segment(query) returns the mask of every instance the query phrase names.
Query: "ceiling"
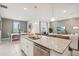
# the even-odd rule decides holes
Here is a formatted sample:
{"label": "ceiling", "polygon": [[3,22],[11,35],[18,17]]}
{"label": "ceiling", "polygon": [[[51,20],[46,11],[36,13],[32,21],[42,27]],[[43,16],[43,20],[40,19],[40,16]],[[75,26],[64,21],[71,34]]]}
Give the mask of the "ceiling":
{"label": "ceiling", "polygon": [[4,5],[8,6],[8,9],[2,8],[1,9],[1,13],[2,17],[7,18],[18,20],[25,20],[23,21],[32,20],[48,20],[48,21],[53,17],[57,18],[56,19],[56,20],[67,19],[65,18],[79,17],[79,4],[75,3],[77,4],[72,3],[74,4],[66,4],[62,3],[64,4],[61,4],[57,3],[59,4],[55,3],[36,3],[38,4],[34,3],[1,3]]}

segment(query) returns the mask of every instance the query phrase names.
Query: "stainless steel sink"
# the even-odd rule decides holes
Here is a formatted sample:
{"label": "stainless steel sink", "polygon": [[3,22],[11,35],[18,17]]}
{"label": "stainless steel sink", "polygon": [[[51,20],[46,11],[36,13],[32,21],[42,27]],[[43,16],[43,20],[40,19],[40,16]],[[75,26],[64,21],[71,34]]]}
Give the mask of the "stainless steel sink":
{"label": "stainless steel sink", "polygon": [[31,36],[28,38],[34,39],[32,40],[37,40],[41,38],[41,36]]}

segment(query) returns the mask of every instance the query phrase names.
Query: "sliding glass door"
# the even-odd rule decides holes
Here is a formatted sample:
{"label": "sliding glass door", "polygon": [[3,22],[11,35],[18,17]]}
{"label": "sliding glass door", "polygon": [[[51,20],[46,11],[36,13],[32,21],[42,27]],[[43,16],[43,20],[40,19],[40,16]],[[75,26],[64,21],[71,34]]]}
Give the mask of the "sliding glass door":
{"label": "sliding glass door", "polygon": [[25,21],[13,21],[13,33],[23,33],[27,32],[27,22]]}
{"label": "sliding glass door", "polygon": [[20,27],[20,22],[18,21],[14,21],[13,24],[13,32],[16,33],[20,33],[21,25]]}

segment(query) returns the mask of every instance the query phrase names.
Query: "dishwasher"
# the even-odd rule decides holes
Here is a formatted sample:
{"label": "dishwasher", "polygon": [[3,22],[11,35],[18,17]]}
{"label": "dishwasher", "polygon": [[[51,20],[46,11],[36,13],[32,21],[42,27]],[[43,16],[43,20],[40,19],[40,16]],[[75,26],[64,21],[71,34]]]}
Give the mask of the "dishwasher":
{"label": "dishwasher", "polygon": [[50,54],[50,50],[49,49],[38,44],[35,44],[34,47],[34,56],[49,56]]}

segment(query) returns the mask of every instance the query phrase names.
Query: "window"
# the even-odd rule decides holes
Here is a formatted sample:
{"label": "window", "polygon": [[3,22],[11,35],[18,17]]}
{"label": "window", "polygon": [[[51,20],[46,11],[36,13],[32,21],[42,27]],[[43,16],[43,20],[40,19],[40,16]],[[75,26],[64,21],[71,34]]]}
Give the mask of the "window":
{"label": "window", "polygon": [[20,31],[20,22],[16,21],[14,21],[13,24],[13,32],[19,33]]}
{"label": "window", "polygon": [[48,33],[48,23],[46,22],[42,22],[44,21],[40,22],[40,26],[41,24],[40,29],[41,33],[46,34]]}

